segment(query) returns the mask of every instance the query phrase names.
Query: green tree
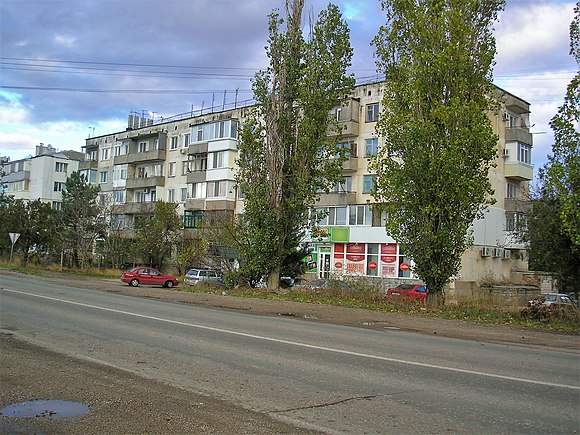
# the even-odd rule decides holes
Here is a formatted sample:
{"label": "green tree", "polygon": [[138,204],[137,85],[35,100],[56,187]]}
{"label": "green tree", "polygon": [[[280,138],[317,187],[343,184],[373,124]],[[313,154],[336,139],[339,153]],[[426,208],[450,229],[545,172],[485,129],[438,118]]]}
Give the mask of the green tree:
{"label": "green tree", "polygon": [[539,179],[540,188],[532,202],[532,210],[527,216],[525,228],[522,228],[524,237],[528,247],[529,257],[529,266],[531,270],[553,273],[557,278],[557,284],[560,291],[569,292],[578,292],[578,282],[580,282],[580,250],[576,249],[570,237],[563,227],[562,212],[562,207],[559,196],[545,184],[546,168],[541,168]]}
{"label": "green tree", "polygon": [[89,266],[92,258],[93,245],[96,238],[103,233],[103,225],[100,206],[96,203],[100,187],[88,185],[84,176],[77,171],[73,171],[67,178],[62,193],[62,209],[60,215],[60,223],[62,231],[61,249],[71,251],[73,264],[84,269]]}
{"label": "green tree", "polygon": [[12,231],[20,234],[17,244],[17,251],[21,252],[21,265],[24,266],[28,265],[29,255],[33,252],[39,255],[45,255],[53,245],[57,236],[55,231],[56,215],[50,204],[42,202],[38,199],[33,201],[25,201],[20,199],[15,201],[12,206],[12,210],[18,226]]}
{"label": "green tree", "polygon": [[136,235],[137,245],[142,261],[149,265],[162,269],[167,257],[171,255],[174,247],[179,243],[180,235],[183,225],[177,211],[178,204],[172,202],[156,201],[154,213],[152,216],[142,216],[136,223]]}
{"label": "green tree", "polygon": [[244,265],[253,274],[268,275],[268,288],[277,289],[281,270],[295,254],[305,233],[310,210],[317,200],[320,189],[328,191],[331,185],[341,179],[342,159],[337,157],[336,139],[328,136],[328,131],[341,131],[335,118],[330,117],[331,109],[354,87],[354,77],[345,73],[352,57],[349,29],[336,6],[331,4],[321,12],[316,23],[311,25],[309,41],[304,39],[301,27],[304,0],[294,0],[286,3],[286,21],[276,13],[270,14],[267,54],[270,61],[269,68],[256,74],[253,83],[254,95],[258,103],[253,117],[243,127],[239,152],[237,182],[244,195],[243,225],[247,248],[243,254],[247,260]]}
{"label": "green tree", "polygon": [[[560,216],[562,223],[562,230],[571,241],[575,250],[580,251],[580,109],[580,73],[577,73],[568,86],[564,103],[549,123],[554,132],[555,143],[552,147],[552,153],[546,167],[546,186],[558,199],[560,207]],[[580,67],[580,5],[576,4],[575,15],[570,27],[570,53],[575,59]]]}
{"label": "green tree", "polygon": [[431,292],[430,303],[444,301],[444,286],[459,269],[462,254],[472,241],[469,229],[473,221],[482,216],[493,191],[487,176],[496,156],[497,139],[485,112],[493,108],[491,80],[495,43],[491,27],[504,5],[504,0],[386,0],[381,3],[388,20],[374,39],[378,68],[386,75],[386,87],[377,129],[384,139],[384,143],[369,169],[376,173],[374,197],[386,213],[386,228],[415,262],[415,273],[425,281]]}

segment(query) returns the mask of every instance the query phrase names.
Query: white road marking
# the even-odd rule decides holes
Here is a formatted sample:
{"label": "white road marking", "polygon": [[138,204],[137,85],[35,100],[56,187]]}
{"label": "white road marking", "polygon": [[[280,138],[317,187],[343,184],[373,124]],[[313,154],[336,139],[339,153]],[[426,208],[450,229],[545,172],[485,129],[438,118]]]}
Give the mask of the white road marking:
{"label": "white road marking", "polygon": [[2,288],[5,291],[74,305],[131,316],[146,319],[206,330],[255,339],[300,347],[359,357],[427,368],[480,376],[538,385],[576,390],[580,390],[580,387],[571,385],[561,384],[489,373],[477,371],[443,366],[375,355],[320,346],[304,343],[280,339],[259,335],[212,327],[191,323],[134,313],[126,311],[103,307],[77,302],[10,289]]}

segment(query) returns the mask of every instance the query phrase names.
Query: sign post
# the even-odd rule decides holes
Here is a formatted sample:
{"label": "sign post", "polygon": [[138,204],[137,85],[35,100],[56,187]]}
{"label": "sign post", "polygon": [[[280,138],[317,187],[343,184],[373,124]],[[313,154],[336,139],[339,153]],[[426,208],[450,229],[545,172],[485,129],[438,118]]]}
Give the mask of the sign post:
{"label": "sign post", "polygon": [[20,233],[9,233],[9,235],[11,242],[10,260],[10,264],[12,262],[13,252],[13,250],[14,246],[20,235]]}

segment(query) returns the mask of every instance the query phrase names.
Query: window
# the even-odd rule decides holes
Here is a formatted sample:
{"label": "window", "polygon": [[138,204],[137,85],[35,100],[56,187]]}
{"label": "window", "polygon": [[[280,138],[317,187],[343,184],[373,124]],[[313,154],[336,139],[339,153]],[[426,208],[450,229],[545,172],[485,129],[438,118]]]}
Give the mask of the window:
{"label": "window", "polygon": [[170,162],[168,165],[168,176],[170,177],[174,177],[175,175],[176,162]]}
{"label": "window", "polygon": [[158,177],[163,176],[163,164],[155,164],[157,165],[153,165],[152,170],[153,168],[153,176]]}
{"label": "window", "polygon": [[206,153],[202,154],[196,154],[189,157],[190,164],[189,166],[189,170],[194,172],[207,170],[207,165],[208,155],[209,154]]}
{"label": "window", "polygon": [[343,176],[343,181],[339,182],[336,183],[333,189],[333,192],[338,193],[352,192],[352,177],[350,176],[345,176],[344,178]]}
{"label": "window", "polygon": [[66,163],[60,162],[56,162],[55,172],[67,173],[68,164]]}
{"label": "window", "polygon": [[62,202],[58,201],[52,201],[52,209],[57,210],[62,210]]}
{"label": "window", "polygon": [[364,175],[363,180],[363,193],[371,193],[371,192],[374,188],[375,175]]}
{"label": "window", "polygon": [[148,147],[148,142],[144,141],[138,143],[138,152],[146,152]]}
{"label": "window", "polygon": [[515,128],[519,127],[517,125],[518,118],[514,116],[507,112],[506,113],[506,127],[509,128]]}
{"label": "window", "polygon": [[113,204],[123,204],[125,201],[125,191],[123,190],[116,190],[112,191],[112,200]]}
{"label": "window", "polygon": [[178,137],[174,136],[175,137],[171,137],[170,148],[170,150],[176,150],[178,147]]}
{"label": "window", "polygon": [[108,171],[101,171],[99,177],[100,184],[101,183],[106,183],[107,181],[107,179]]}
{"label": "window", "polygon": [[154,140],[154,150],[158,150],[159,148],[159,140],[160,139],[156,138]]}
{"label": "window", "polygon": [[136,170],[137,174],[137,178],[146,178],[147,176],[146,168],[143,166],[138,166]]}
{"label": "window", "polygon": [[[336,147],[340,149],[338,150],[344,150],[344,155],[348,157],[357,157],[357,147],[355,142],[345,142],[341,143],[338,143]],[[337,152],[337,157],[339,157],[339,155]]]}
{"label": "window", "polygon": [[108,160],[109,158],[109,148],[103,148],[101,151],[101,160]]}
{"label": "window", "polygon": [[224,157],[225,153],[224,151],[220,151],[220,152],[211,153],[213,154],[213,163],[212,168],[223,168],[224,166]]}
{"label": "window", "polygon": [[379,103],[371,103],[366,106],[366,122],[375,122],[378,120],[379,110]]}
{"label": "window", "polygon": [[349,208],[349,225],[366,225],[370,226],[372,222],[372,216],[370,216],[370,207],[367,205],[350,205]]}
{"label": "window", "polygon": [[376,156],[378,152],[378,138],[373,138],[369,139],[365,139],[365,153],[366,157]]}
{"label": "window", "polygon": [[135,194],[135,202],[140,203],[146,202],[145,201],[145,192],[143,191],[136,191]]}
{"label": "window", "polygon": [[184,148],[187,148],[189,146],[190,142],[191,135],[190,133],[186,133],[185,135],[184,133]]}
{"label": "window", "polygon": [[181,188],[181,202],[185,202],[187,198],[187,188]]}
{"label": "window", "polygon": [[97,150],[90,150],[92,151],[88,151],[85,156],[86,160],[91,161],[97,161],[98,154]]}
{"label": "window", "polygon": [[511,232],[518,233],[526,228],[527,224],[524,213],[510,212],[506,212],[506,223],[505,227],[506,231]]}
{"label": "window", "polygon": [[184,220],[184,227],[189,228],[201,228],[203,220],[203,211],[199,210],[197,211],[185,211],[183,218]]}
{"label": "window", "polygon": [[173,189],[169,189],[168,192],[168,202],[174,202],[175,200],[175,190]]}
{"label": "window", "polygon": [[518,187],[517,184],[509,182],[507,184],[507,189],[506,198],[509,199],[516,199],[517,197],[517,191]]}
{"label": "window", "polygon": [[346,225],[347,209],[346,205],[343,207],[328,207],[328,225]]}
{"label": "window", "polygon": [[220,121],[198,125],[193,127],[194,140],[197,142],[209,141],[210,140],[228,138],[236,138],[237,130],[237,123],[233,120],[226,120],[224,121]]}
{"label": "window", "polygon": [[518,161],[522,163],[527,163],[525,164],[531,165],[531,146],[520,142],[518,142],[517,145],[517,153]]}
{"label": "window", "polygon": [[207,182],[207,196],[208,198],[213,197],[225,197],[226,195],[226,182],[227,181],[223,180],[221,181],[217,181]]}
{"label": "window", "polygon": [[56,192],[62,192],[62,191],[64,187],[64,183],[62,182],[54,182],[53,189]]}
{"label": "window", "polygon": [[115,166],[113,172],[113,178],[115,181],[128,179],[127,178],[127,171],[128,173],[127,165],[118,165],[120,166]]}

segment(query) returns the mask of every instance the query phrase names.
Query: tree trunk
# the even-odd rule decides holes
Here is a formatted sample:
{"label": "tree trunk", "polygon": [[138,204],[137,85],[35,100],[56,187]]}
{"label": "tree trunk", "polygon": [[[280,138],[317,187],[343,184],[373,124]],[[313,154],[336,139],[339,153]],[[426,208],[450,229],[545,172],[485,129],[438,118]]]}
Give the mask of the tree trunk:
{"label": "tree trunk", "polygon": [[278,266],[277,268],[270,272],[267,278],[267,286],[268,290],[279,290],[280,278],[280,269]]}
{"label": "tree trunk", "polygon": [[445,294],[444,290],[438,291],[433,291],[429,290],[426,301],[427,305],[434,307],[443,307],[445,304]]}

